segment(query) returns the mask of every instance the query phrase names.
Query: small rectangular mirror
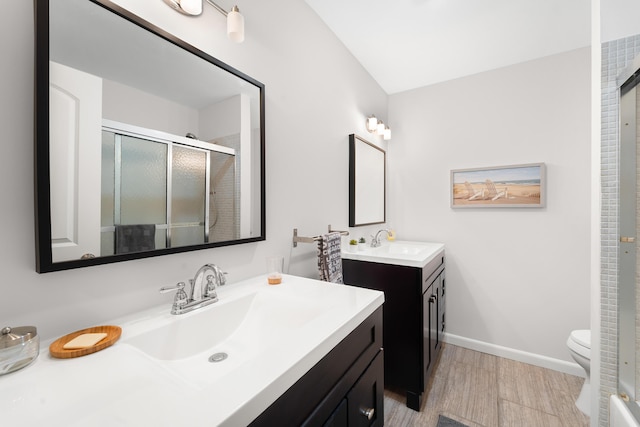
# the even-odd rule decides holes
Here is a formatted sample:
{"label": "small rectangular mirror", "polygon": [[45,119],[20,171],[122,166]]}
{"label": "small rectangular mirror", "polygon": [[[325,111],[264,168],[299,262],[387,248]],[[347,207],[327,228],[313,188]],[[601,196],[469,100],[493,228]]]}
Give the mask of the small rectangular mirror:
{"label": "small rectangular mirror", "polygon": [[349,138],[349,226],[351,227],[382,223],[386,222],[386,152],[382,149],[352,133]]}

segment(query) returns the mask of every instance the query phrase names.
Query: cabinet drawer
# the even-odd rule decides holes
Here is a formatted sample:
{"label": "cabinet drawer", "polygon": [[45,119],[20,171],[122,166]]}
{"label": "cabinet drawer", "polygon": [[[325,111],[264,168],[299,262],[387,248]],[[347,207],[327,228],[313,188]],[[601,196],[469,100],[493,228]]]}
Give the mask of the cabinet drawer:
{"label": "cabinet drawer", "polygon": [[345,397],[340,404],[334,411],[330,417],[323,425],[323,427],[349,427],[348,418],[348,407],[347,400]]}
{"label": "cabinet drawer", "polygon": [[383,401],[384,379],[383,353],[380,352],[354,386],[347,396],[348,406],[348,415],[349,427],[374,427],[383,426],[384,422],[384,405]]}
{"label": "cabinet drawer", "polygon": [[444,259],[445,261],[444,251],[442,251],[430,262],[422,269],[422,293],[426,292],[428,288],[433,282],[433,281],[440,273],[444,268]]}

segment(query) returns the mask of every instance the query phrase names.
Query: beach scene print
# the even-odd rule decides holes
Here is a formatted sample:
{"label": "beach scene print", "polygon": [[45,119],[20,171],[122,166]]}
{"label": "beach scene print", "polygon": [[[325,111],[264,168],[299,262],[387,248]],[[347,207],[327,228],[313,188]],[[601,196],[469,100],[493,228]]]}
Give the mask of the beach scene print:
{"label": "beach scene print", "polygon": [[486,206],[521,207],[539,207],[543,206],[544,163],[490,168],[455,170],[451,171],[452,193],[452,207],[482,207]]}

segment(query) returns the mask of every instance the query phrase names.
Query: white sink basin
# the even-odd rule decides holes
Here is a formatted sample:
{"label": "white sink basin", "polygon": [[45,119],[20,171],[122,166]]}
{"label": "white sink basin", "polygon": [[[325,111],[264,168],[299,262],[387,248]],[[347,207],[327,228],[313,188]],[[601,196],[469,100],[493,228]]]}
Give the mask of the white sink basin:
{"label": "white sink basin", "polygon": [[223,377],[235,375],[250,364],[260,360],[267,353],[277,353],[293,341],[303,339],[305,328],[309,323],[326,315],[337,302],[323,298],[315,299],[282,291],[287,288],[264,285],[261,289],[245,294],[223,298],[211,305],[182,315],[171,315],[167,313],[149,320],[147,325],[135,325],[140,333],[133,332],[123,337],[122,342],[135,348],[190,385],[199,389],[213,385]]}
{"label": "white sink basin", "polygon": [[352,252],[347,249],[348,245],[343,246],[342,254],[342,258],[355,260],[416,267],[423,267],[444,249],[444,245],[440,243],[405,241],[383,241],[381,246],[374,248],[368,246],[363,249],[356,252]]}
{"label": "white sink basin", "polygon": [[416,255],[432,250],[434,244],[415,242],[389,242],[391,243],[374,248],[369,247],[365,249],[365,253],[367,250],[374,254],[378,254],[379,256],[394,255]]}
{"label": "white sink basin", "polygon": [[322,313],[323,307],[313,301],[267,291],[260,291],[229,301],[221,300],[217,303],[189,313],[172,317],[169,322],[129,338],[123,341],[156,359],[175,361],[196,356],[203,352],[214,352],[218,348],[251,348],[251,352],[257,352],[279,337],[291,333]]}

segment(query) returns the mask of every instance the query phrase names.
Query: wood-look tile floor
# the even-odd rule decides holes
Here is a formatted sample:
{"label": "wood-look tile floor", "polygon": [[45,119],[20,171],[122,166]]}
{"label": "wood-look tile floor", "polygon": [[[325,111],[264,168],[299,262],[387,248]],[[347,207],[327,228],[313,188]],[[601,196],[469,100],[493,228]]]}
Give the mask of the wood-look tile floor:
{"label": "wood-look tile floor", "polygon": [[513,426],[532,427],[589,427],[589,419],[576,408],[575,402],[583,383],[583,378],[463,348],[445,343],[440,358],[427,388],[428,394],[423,399],[420,413],[406,407],[406,397],[402,391],[386,390],[384,399],[385,427],[405,427],[416,426],[435,427],[440,413],[470,427],[509,427]]}

